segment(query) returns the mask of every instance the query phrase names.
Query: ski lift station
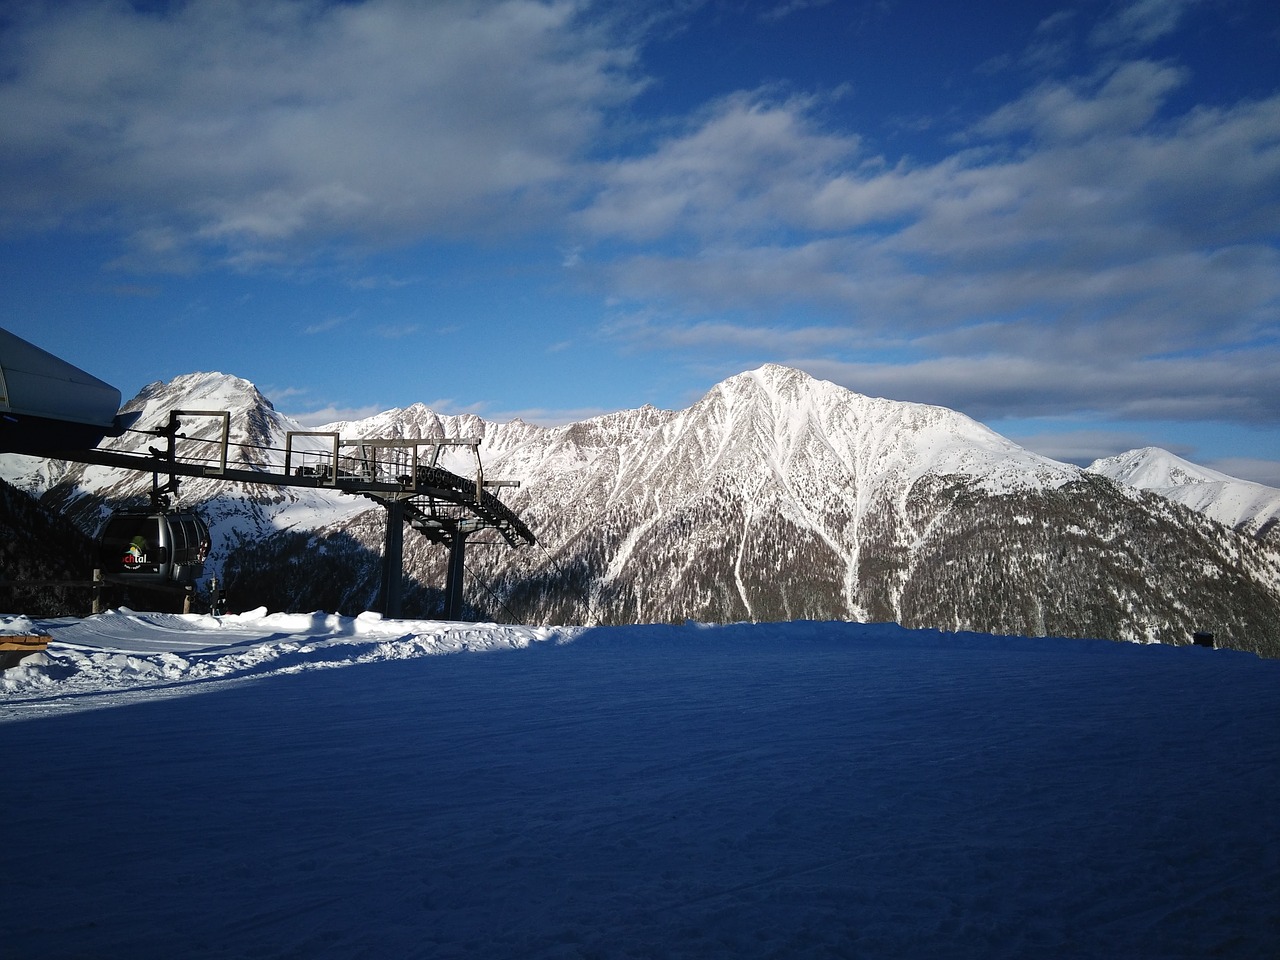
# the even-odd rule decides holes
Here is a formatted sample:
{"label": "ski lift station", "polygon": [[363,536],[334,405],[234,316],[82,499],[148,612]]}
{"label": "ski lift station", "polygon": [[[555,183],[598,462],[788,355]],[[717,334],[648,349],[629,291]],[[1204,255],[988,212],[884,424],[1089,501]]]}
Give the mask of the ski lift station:
{"label": "ski lift station", "polygon": [[[143,432],[160,440],[144,454],[98,447],[99,443],[132,430],[139,414],[119,414],[121,395],[117,389],[27,341],[0,328],[0,451],[151,473],[153,481],[150,507],[113,512],[98,534],[96,562],[102,581],[190,590],[202,576],[210,545],[209,529],[197,513],[170,505],[182,478],[210,478],[224,482],[332,489],[374,500],[386,509],[387,520],[378,608],[387,617],[399,617],[402,591],[403,533],[405,525],[449,549],[445,619],[460,619],[466,539],[481,531],[494,531],[513,547],[536,542],[523,521],[489,491],[515,483],[485,479],[477,439],[411,438],[346,440],[334,432],[297,431],[287,434],[283,468],[240,468],[229,464],[231,414],[227,411],[171,410],[167,425]],[[474,466],[473,476],[462,476],[438,465],[443,448],[469,448]],[[191,423],[214,421],[214,439],[179,445]],[[305,436],[310,450],[294,444]],[[317,442],[326,449],[322,455],[313,452]]]}

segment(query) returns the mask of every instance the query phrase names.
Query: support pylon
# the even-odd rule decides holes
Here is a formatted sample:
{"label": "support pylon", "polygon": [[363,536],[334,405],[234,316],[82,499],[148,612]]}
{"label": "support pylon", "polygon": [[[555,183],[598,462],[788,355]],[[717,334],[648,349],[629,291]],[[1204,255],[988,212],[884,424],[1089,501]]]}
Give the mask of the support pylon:
{"label": "support pylon", "polygon": [[381,579],[377,607],[384,617],[393,619],[401,617],[403,572],[403,542],[404,502],[398,498],[386,500],[386,530]]}
{"label": "support pylon", "polygon": [[462,619],[463,588],[465,569],[465,546],[468,532],[458,525],[449,544],[449,558],[446,591],[445,619],[455,621]]}

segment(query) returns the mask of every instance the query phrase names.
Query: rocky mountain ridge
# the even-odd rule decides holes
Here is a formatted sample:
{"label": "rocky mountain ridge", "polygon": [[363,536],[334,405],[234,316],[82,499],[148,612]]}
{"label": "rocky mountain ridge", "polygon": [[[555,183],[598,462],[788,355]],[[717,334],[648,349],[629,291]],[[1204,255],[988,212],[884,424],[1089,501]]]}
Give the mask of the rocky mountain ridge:
{"label": "rocky mountain ridge", "polygon": [[[952,630],[1185,642],[1194,630],[1211,630],[1238,647],[1280,651],[1280,555],[1255,529],[1234,530],[1204,513],[1106,475],[1106,464],[1085,470],[1035,455],[955,410],[865,397],[784,367],[770,365],[727,379],[684,411],[639,408],[553,428],[438,415],[419,404],[366,420],[321,426],[346,438],[410,436],[480,437],[486,477],[520,480],[521,486],[502,495],[538,536],[539,546],[521,551],[476,541],[468,556],[470,615],[515,621],[562,623],[811,619],[887,620]],[[215,559],[247,606],[362,609],[372,602],[385,523],[381,507],[330,491],[268,487],[231,490],[213,480],[183,483],[183,500],[200,503],[220,532]],[[145,389],[126,409],[141,405],[147,424],[175,409],[232,409],[233,438],[246,462],[280,462],[284,430],[300,430],[246,382],[214,374],[195,374]],[[150,479],[89,467],[18,471],[17,482],[70,512],[86,529],[113,499],[144,494]],[[411,534],[405,540],[405,569],[414,603],[432,604],[444,582],[445,552]],[[335,562],[323,580],[345,579],[345,591],[322,593],[306,571],[324,556]],[[139,445],[147,438],[128,434],[117,443]],[[14,463],[4,462],[0,474],[14,479]]]}

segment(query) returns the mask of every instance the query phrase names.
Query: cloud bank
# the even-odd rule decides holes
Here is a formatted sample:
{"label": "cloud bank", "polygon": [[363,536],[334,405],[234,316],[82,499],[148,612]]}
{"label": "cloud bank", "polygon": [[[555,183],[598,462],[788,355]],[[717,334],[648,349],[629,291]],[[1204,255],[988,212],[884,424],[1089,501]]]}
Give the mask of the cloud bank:
{"label": "cloud bank", "polygon": [[72,2],[32,7],[0,33],[0,59],[10,67],[0,86],[0,123],[7,132],[0,162],[0,206],[7,224],[91,225],[119,231],[150,257],[196,254],[244,261],[311,254],[338,240],[378,244],[491,230],[537,219],[561,205],[577,159],[598,136],[606,111],[635,94],[628,72],[634,51],[610,43],[581,19],[575,3],[376,0],[351,5],[298,0],[193,0],[144,11],[119,2]]}
{"label": "cloud bank", "polygon": [[[306,0],[200,0],[138,7],[108,0],[23,6],[0,28],[0,230],[73,229],[118,237],[122,262],[145,270],[226,268],[358,257],[387,246],[540,236],[563,251],[562,270],[610,305],[598,337],[616,350],[656,352],[729,372],[762,359],[790,362],[864,392],[944,403],[981,417],[1104,412],[1114,416],[1274,423],[1280,411],[1280,143],[1280,93],[1231,103],[1187,102],[1195,78],[1183,64],[1150,53],[1198,7],[1194,1],[1117,3],[1091,25],[1078,10],[1048,18],[1013,62],[1037,71],[999,105],[953,126],[950,147],[931,159],[891,154],[843,109],[848,90],[734,89],[686,114],[646,115],[645,32],[615,6],[576,0],[375,0],[346,4]],[[1069,42],[1094,53],[1088,71],[1064,72]],[[771,16],[789,22],[822,4],[775,3]]]}

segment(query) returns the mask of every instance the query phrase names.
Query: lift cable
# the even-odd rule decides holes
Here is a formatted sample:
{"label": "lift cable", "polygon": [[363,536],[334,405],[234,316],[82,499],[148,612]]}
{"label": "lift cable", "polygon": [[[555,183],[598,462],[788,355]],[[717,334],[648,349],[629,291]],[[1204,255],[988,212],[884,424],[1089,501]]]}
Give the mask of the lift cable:
{"label": "lift cable", "polygon": [[[547,560],[567,582],[569,575],[560,562],[547,548],[545,544],[538,540],[536,545],[542,550],[545,555]],[[589,588],[586,593],[586,620],[589,624],[594,616],[594,604]]]}
{"label": "lift cable", "polygon": [[[464,562],[464,569],[473,582],[478,585],[489,598],[500,607],[506,616],[508,623],[513,624],[517,622],[516,616],[506,604],[482,578],[472,569],[471,565]],[[490,543],[497,543],[497,541],[490,541]]]}

